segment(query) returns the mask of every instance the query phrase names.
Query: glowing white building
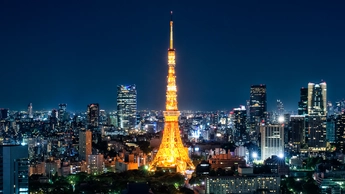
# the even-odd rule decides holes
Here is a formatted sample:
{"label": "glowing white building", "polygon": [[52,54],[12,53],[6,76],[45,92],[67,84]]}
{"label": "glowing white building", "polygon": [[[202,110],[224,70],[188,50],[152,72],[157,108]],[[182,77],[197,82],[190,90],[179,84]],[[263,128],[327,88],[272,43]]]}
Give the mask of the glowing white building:
{"label": "glowing white building", "polygon": [[283,156],[284,152],[284,129],[283,125],[262,125],[264,126],[260,126],[261,140],[261,160],[264,160],[272,156],[272,155]]}
{"label": "glowing white building", "polygon": [[316,115],[323,116],[327,115],[327,87],[326,82],[323,82],[319,84],[311,83],[308,84],[308,114],[311,115]]}

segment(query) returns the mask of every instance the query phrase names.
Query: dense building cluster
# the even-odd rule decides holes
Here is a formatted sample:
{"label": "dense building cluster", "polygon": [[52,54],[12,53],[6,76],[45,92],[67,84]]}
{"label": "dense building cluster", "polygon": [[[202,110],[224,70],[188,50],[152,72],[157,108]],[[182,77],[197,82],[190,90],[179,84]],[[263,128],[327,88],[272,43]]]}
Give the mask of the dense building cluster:
{"label": "dense building cluster", "polygon": [[[325,82],[317,84],[309,83],[307,88],[300,88],[300,99],[297,111],[286,111],[281,100],[276,100],[276,109],[268,111],[267,98],[269,91],[265,84],[251,85],[246,105],[221,111],[179,111],[177,107],[177,93],[175,75],[175,51],[173,44],[171,19],[170,24],[170,47],[168,51],[168,72],[165,111],[137,110],[137,85],[117,85],[117,110],[105,111],[100,103],[91,103],[86,106],[85,111],[79,112],[70,111],[65,103],[58,104],[55,110],[36,110],[31,102],[25,111],[15,111],[4,108],[0,109],[0,193],[43,193],[70,192],[88,192],[81,188],[91,188],[92,183],[101,183],[103,188],[92,187],[92,193],[104,193],[104,187],[111,193],[130,193],[131,186],[140,179],[147,192],[165,193],[170,189],[162,190],[163,183],[149,185],[145,181],[157,181],[159,176],[167,180],[178,180],[173,188],[183,187],[198,193],[215,194],[238,193],[330,193],[345,192],[345,149],[345,101],[338,101],[334,105],[327,100],[327,86]],[[129,182],[127,190],[120,184],[113,181],[121,179]],[[172,178],[164,172],[177,172],[186,176],[181,178],[180,174]],[[133,176],[117,177],[126,173]],[[152,176],[147,173],[158,173]]]}

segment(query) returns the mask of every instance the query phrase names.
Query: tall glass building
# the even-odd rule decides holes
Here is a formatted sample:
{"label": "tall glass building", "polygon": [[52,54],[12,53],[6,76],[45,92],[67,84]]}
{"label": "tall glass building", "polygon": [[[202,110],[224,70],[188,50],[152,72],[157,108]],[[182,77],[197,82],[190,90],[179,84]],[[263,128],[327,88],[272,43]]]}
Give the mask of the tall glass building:
{"label": "tall glass building", "polygon": [[257,123],[262,121],[262,120],[266,121],[267,111],[267,106],[266,89],[266,85],[262,84],[260,85],[253,85],[251,86],[250,95],[250,122],[253,123]]}
{"label": "tall glass building", "polygon": [[88,125],[91,127],[98,127],[99,123],[99,111],[100,113],[99,104],[97,103],[92,103],[94,104],[89,104],[87,107],[87,111]]}
{"label": "tall glass building", "polygon": [[134,85],[118,85],[117,88],[117,107],[118,123],[118,127],[122,128],[123,129],[131,129],[135,128],[137,121],[137,93],[136,86]]}
{"label": "tall glass building", "polygon": [[0,193],[9,194],[29,194],[29,173],[28,146],[16,145],[1,145],[0,148]]}

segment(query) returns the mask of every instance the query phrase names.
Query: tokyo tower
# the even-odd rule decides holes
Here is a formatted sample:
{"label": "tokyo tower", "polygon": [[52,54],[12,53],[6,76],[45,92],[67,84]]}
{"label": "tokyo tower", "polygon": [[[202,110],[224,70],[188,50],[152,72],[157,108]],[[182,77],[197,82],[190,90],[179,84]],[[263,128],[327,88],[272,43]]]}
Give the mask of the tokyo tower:
{"label": "tokyo tower", "polygon": [[166,111],[163,112],[165,120],[165,123],[162,140],[158,151],[154,159],[151,163],[149,167],[149,171],[162,170],[170,170],[178,172],[185,174],[187,170],[194,170],[194,166],[191,160],[188,155],[188,148],[184,147],[180,134],[178,119],[180,113],[177,106],[177,90],[176,86],[175,65],[175,50],[173,46],[173,26],[172,13],[171,11],[170,30],[170,47],[168,50],[168,75],[167,80],[166,103]]}

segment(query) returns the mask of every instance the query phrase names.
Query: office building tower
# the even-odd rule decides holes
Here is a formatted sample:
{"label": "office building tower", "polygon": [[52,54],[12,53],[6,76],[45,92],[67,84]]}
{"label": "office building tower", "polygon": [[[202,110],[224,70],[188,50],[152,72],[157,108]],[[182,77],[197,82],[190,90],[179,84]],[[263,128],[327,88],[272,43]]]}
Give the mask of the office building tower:
{"label": "office building tower", "polygon": [[302,87],[300,90],[300,100],[298,104],[298,115],[307,115],[308,113],[308,88],[306,88]]}
{"label": "office building tower", "polygon": [[326,127],[326,136],[327,142],[334,143],[336,143],[336,124],[337,120],[335,116],[333,115],[332,115],[327,118]]}
{"label": "office building tower", "polygon": [[16,145],[0,145],[0,193],[7,194],[29,194],[29,169],[28,150],[28,146]]}
{"label": "office building tower", "polygon": [[283,125],[262,125],[261,127],[260,125],[261,141],[261,160],[265,160],[273,155],[280,156],[284,155],[284,129]]}
{"label": "office building tower", "polygon": [[247,116],[246,114],[247,112],[244,106],[240,108],[235,108],[233,111],[233,120],[234,126],[236,130],[235,137],[238,138],[242,138],[246,136],[247,125],[246,120],[247,122]]}
{"label": "office building tower", "polygon": [[97,103],[92,103],[94,104],[89,104],[87,107],[87,116],[88,126],[91,127],[98,127],[99,123],[99,111],[100,113],[99,104]]}
{"label": "office building tower", "polygon": [[119,127],[125,129],[131,129],[135,128],[137,121],[136,123],[137,117],[137,93],[136,86],[134,85],[118,85],[117,88],[117,103],[118,125]]}
{"label": "office building tower", "polygon": [[284,106],[282,101],[278,99],[277,102],[277,114],[279,115],[283,115],[284,113]]}
{"label": "office building tower", "polygon": [[325,116],[312,115],[308,116],[307,126],[308,130],[308,146],[314,149],[321,150],[325,149],[326,145],[326,116]]}
{"label": "office building tower", "polygon": [[189,157],[188,152],[188,148],[185,147],[182,141],[180,129],[178,121],[179,120],[180,112],[178,108],[176,79],[175,68],[176,64],[175,59],[175,50],[173,46],[173,23],[172,16],[171,14],[170,27],[170,47],[168,50],[168,75],[167,79],[166,102],[166,110],[162,113],[164,114],[165,122],[162,140],[157,153],[150,165],[149,168],[150,171],[162,170],[173,171],[179,172],[183,174],[187,173],[187,170],[193,170],[195,169],[194,165]]}
{"label": "office building tower", "polygon": [[59,121],[63,121],[65,116],[67,105],[68,104],[59,104],[58,115],[58,117]]}
{"label": "office building tower", "polygon": [[291,115],[289,124],[290,126],[290,138],[289,142],[291,142],[293,147],[292,148],[293,151],[298,152],[300,151],[302,145],[305,144],[305,116],[303,115]]}
{"label": "office building tower", "polygon": [[309,83],[308,86],[308,115],[315,115],[326,116],[327,114],[327,86],[325,82],[323,82],[319,84]]}
{"label": "office building tower", "polygon": [[92,132],[88,130],[83,130],[79,131],[79,157],[80,161],[82,160],[87,161],[88,157],[88,155],[91,155],[92,153]]}
{"label": "office building tower", "polygon": [[32,104],[31,102],[28,106],[28,116],[29,118],[33,118],[33,111],[32,108],[33,110]]}
{"label": "office building tower", "polygon": [[335,123],[336,133],[336,141],[339,145],[341,151],[344,153],[345,141],[345,114],[343,113],[339,115],[338,115],[336,119],[336,125]]}
{"label": "office building tower", "polygon": [[266,119],[267,113],[267,106],[266,89],[266,85],[262,84],[260,85],[253,85],[251,86],[250,97],[250,121],[253,125],[253,123],[258,123],[263,121],[265,122],[267,118]]}
{"label": "office building tower", "polygon": [[328,101],[327,104],[327,116],[335,115],[335,113],[336,113],[333,105],[332,102]]}

